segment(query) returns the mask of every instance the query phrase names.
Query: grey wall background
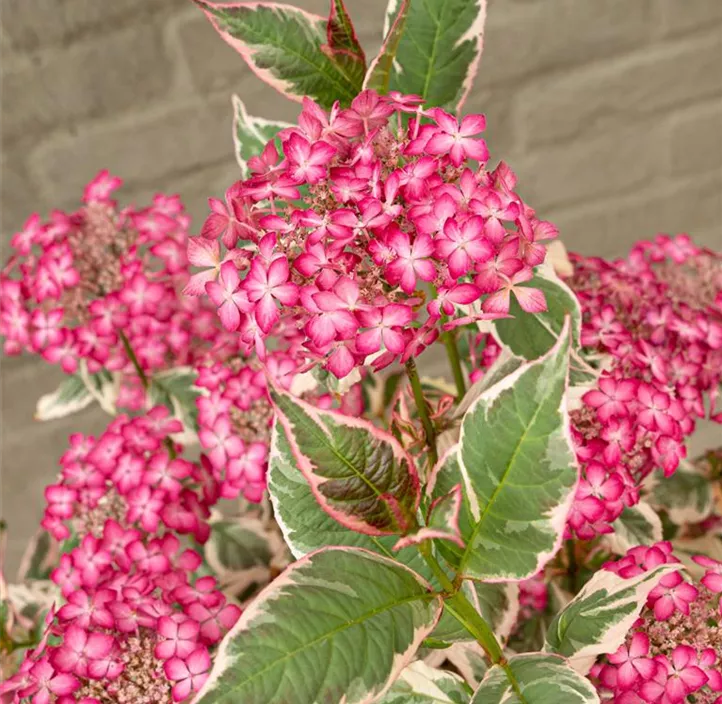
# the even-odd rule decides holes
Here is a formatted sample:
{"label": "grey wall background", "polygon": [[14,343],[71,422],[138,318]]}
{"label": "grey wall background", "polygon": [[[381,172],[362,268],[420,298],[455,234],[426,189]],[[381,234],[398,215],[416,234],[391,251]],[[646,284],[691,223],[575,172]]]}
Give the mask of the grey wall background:
{"label": "grey wall background", "polygon": [[[687,231],[699,242],[722,249],[722,0],[490,0],[483,60],[467,110],[487,113],[487,136],[493,159],[505,158],[520,175],[520,192],[543,216],[558,224],[567,247],[587,254],[622,255],[635,240],[663,232]],[[158,190],[181,193],[199,227],[208,195],[220,195],[237,176],[230,135],[230,92],[238,92],[256,115],[292,121],[299,108],[258,81],[188,0],[0,0],[2,77],[2,153],[0,227],[3,247],[32,211],[46,214],[54,207],[76,207],[83,185],[102,167],[126,179],[125,198],[142,202]],[[2,359],[1,413],[2,515],[11,523],[10,564],[14,566],[42,511],[42,489],[54,476],[56,463],[70,431],[100,432],[107,420],[96,410],[43,425],[32,420],[36,398],[56,387],[60,374],[34,358]],[[368,54],[378,47],[386,0],[346,0]],[[295,0],[293,4],[324,15],[327,0]]]}

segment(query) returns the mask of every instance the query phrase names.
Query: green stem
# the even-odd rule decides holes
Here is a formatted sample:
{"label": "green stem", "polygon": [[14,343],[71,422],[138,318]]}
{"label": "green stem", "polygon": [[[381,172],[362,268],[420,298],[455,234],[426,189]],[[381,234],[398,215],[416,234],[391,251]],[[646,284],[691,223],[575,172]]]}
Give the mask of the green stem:
{"label": "green stem", "polygon": [[438,455],[436,445],[436,432],[432,421],[429,415],[428,406],[424,397],[423,390],[414,358],[410,358],[406,363],[405,367],[411,386],[417,409],[422,425],[424,429],[430,462],[432,467],[438,462]]}
{"label": "green stem", "polygon": [[502,650],[491,628],[468,600],[464,592],[454,585],[432,553],[431,541],[424,541],[419,547],[420,553],[439,581],[446,594],[445,605],[449,611],[474,637],[482,647],[493,664],[501,663],[504,659]]}
{"label": "green stem", "polygon": [[[150,381],[142,368],[136,355],[130,344],[129,340],[122,330],[118,330],[118,334],[126,353],[138,376],[146,393],[150,387]],[[170,437],[166,437],[164,441],[171,460],[176,459],[177,455],[173,442]]]}
{"label": "green stem", "polygon": [[118,334],[123,345],[124,349],[140,380],[143,387],[146,391],[149,389],[150,383],[135,354],[125,333],[119,329]]}
{"label": "green stem", "polygon": [[466,386],[462,367],[456,342],[456,336],[452,331],[448,331],[442,334],[442,338],[444,343],[452,371],[457,391],[457,404],[462,400],[466,392]]}

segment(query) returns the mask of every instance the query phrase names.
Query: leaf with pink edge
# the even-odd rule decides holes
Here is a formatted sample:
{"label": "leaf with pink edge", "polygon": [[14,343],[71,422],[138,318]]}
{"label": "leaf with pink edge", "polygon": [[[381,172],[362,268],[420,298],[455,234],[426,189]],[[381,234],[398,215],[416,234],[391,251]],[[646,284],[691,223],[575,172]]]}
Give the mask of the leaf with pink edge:
{"label": "leaf with pink edge", "polygon": [[354,77],[354,84],[362,83],[366,70],[366,60],[364,52],[359,42],[349,14],[342,0],[332,0],[326,29],[327,43],[320,48],[326,54],[349,75]]}
{"label": "leaf with pink edge", "polygon": [[327,548],[308,555],[292,565],[259,595],[222,642],[209,679],[193,704],[318,704],[329,702],[352,704],[369,703],[380,699],[412,659],[423,640],[433,628],[441,612],[441,600],[417,574],[394,561],[364,550],[349,548]]}
{"label": "leaf with pink edge", "polygon": [[289,5],[270,2],[223,3],[206,0],[194,0],[203,11],[224,40],[238,52],[257,76],[291,99],[300,102],[304,96],[310,97],[328,110],[337,99],[344,105],[349,104],[361,89],[364,71],[352,70],[347,63],[335,60],[333,52],[325,53],[322,48],[327,40],[325,19]]}
{"label": "leaf with pink edge", "polygon": [[401,535],[415,530],[420,496],[419,478],[413,460],[395,438],[367,421],[331,411],[323,411],[271,384],[270,394],[276,413],[276,423],[282,426],[296,462],[321,507],[334,519],[349,529],[370,535]]}
{"label": "leaf with pink edge", "polygon": [[378,54],[369,67],[364,80],[364,88],[374,90],[384,95],[388,92],[395,59],[401,40],[411,5],[411,0],[401,0],[401,4],[396,12],[393,21],[390,25]]}
{"label": "leaf with pink edge", "polygon": [[459,570],[465,577],[485,581],[518,581],[534,575],[558,551],[578,480],[578,470],[570,431],[566,400],[570,344],[569,322],[567,320],[555,346],[543,358],[523,365],[481,394],[473,403],[463,418],[458,449],[458,462],[472,519],[459,521],[466,547],[459,557]]}
{"label": "leaf with pink edge", "polygon": [[486,0],[433,0],[413,1],[409,4],[399,0],[390,0],[387,10],[385,34],[387,38],[398,16],[406,11],[407,15],[393,60],[389,85],[391,90],[421,96],[427,106],[440,106],[456,111],[460,110],[471,88],[480,62],[483,43],[483,33],[486,16]]}

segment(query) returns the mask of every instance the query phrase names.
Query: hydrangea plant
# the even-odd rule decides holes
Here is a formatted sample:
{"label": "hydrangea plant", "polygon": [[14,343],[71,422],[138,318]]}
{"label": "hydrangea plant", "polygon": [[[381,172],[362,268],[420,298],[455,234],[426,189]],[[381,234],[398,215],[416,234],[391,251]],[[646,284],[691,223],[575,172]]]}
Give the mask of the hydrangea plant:
{"label": "hydrangea plant", "polygon": [[[31,217],[11,241],[13,253],[1,272],[0,323],[6,354],[38,354],[68,375],[59,388],[38,401],[36,419],[48,421],[96,404],[113,418],[100,436],[71,435],[57,481],[46,488],[42,527],[26,553],[16,584],[0,576],[0,696],[8,702],[100,704],[194,702],[198,704],[545,704],[722,702],[722,449],[688,460],[686,444],[700,420],[722,423],[722,258],[682,235],[639,242],[625,259],[609,261],[566,254],[554,225],[536,214],[509,164],[490,160],[483,115],[462,113],[481,59],[485,0],[392,0],[380,51],[369,63],[342,0],[332,0],[327,19],[276,3],[195,3],[259,77],[302,105],[295,125],[255,117],[233,96],[233,140],[240,173],[194,235],[178,197],[157,195],[149,207],[118,205],[119,179],[103,172],[87,186],[78,211]],[[424,375],[427,348],[444,349],[451,381]]]}

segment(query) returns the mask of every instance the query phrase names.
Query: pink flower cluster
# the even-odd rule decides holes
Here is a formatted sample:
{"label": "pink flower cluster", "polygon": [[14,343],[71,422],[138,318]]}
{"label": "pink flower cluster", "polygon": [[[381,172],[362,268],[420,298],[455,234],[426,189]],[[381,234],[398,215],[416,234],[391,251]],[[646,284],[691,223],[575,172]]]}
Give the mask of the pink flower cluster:
{"label": "pink flower cluster", "polygon": [[[272,407],[268,398],[265,376],[262,370],[239,361],[226,365],[218,363],[200,368],[195,385],[209,392],[197,399],[199,434],[200,443],[207,453],[209,468],[221,486],[220,494],[222,498],[235,498],[241,493],[248,501],[257,502],[261,501],[266,485],[266,477]],[[292,364],[289,371],[296,369]]]}
{"label": "pink flower cluster", "polygon": [[221,492],[219,484],[206,469],[206,462],[194,463],[176,456],[168,437],[181,430],[181,422],[170,417],[166,407],[156,407],[146,414],[131,419],[123,415],[115,417],[102,435],[97,438],[75,434],[70,437],[70,447],[60,459],[61,471],[58,483],[45,488],[46,505],[42,526],[57,540],[67,539],[71,534],[70,526],[80,535],[90,534],[99,535],[107,519],[112,518],[124,526],[153,534],[163,527],[182,535],[192,535],[197,542],[205,542],[209,534],[209,507],[216,503]]}
{"label": "pink flower cluster", "polygon": [[103,171],[85,189],[82,208],[72,213],[54,211],[45,224],[36,213],[29,218],[23,229],[10,240],[14,253],[0,272],[0,335],[5,336],[5,353],[35,352],[67,373],[76,373],[82,360],[91,374],[101,370],[133,372],[120,332],[124,334],[144,372],[193,363],[214,347],[215,359],[232,340],[223,334],[212,309],[205,308],[198,300],[179,295],[188,278],[187,235],[189,220],[178,197],[156,195],[151,206],[119,208],[112,195],[122,182]]}
{"label": "pink flower cluster", "polygon": [[611,524],[625,508],[638,502],[641,482],[658,467],[668,477],[685,455],[684,439],[694,431],[695,419],[705,417],[705,396],[711,398],[711,418],[722,421],[714,406],[722,376],[722,260],[719,256],[694,246],[686,235],[674,237],[659,236],[655,241],[638,243],[627,259],[612,262],[573,256],[575,274],[569,282],[581,301],[584,317],[582,345],[608,357],[609,361],[595,388],[584,395],[582,409],[571,413],[582,479],[568,525],[581,540],[612,531]]}
{"label": "pink flower cluster", "polygon": [[71,537],[71,526],[80,543],[64,553],[51,576],[67,602],[48,618],[48,629],[40,645],[27,655],[18,673],[0,687],[0,693],[13,694],[15,701],[99,704],[119,701],[149,704],[183,701],[205,681],[210,665],[209,650],[238,619],[241,609],[227,602],[212,576],[193,577],[203,559],[193,549],[182,550],[178,535],[189,534],[199,542],[207,540],[209,508],[222,493],[216,480],[206,471],[204,462],[198,464],[170,455],[163,442],[181,427],[179,421],[168,418],[167,409],[158,407],[138,418],[117,417],[99,439],[71,436],[71,448],[63,455],[61,482],[46,489],[47,507],[43,525],[57,540]]}
{"label": "pink flower cluster", "polygon": [[418,97],[393,94],[386,98],[366,90],[346,109],[333,108],[328,114],[306,98],[297,125],[280,132],[281,156],[273,140],[249,164],[252,176],[230,187],[223,202],[211,198],[211,211],[199,238],[190,241],[189,258],[194,265],[209,268],[194,275],[186,291],[211,296],[226,330],[238,330],[244,348],[266,356],[266,339],[282,337],[301,359],[320,363],[340,379],[370,360],[376,369],[420,353],[444,330],[481,318],[506,316],[512,293],[525,311],[538,312],[547,308],[542,292],[526,285],[545,256],[543,241],[558,235],[549,222],[539,220],[514,190],[517,178],[505,164],[487,171],[488,151],[480,135],[486,126],[483,115],[468,115],[460,121],[440,109],[424,110]]}
{"label": "pink flower cluster", "polygon": [[[649,594],[646,608],[628,635],[625,643],[614,653],[595,664],[590,675],[598,688],[603,701],[612,701],[618,704],[673,704],[690,701],[700,704],[719,704],[722,700],[722,629],[720,625],[720,594],[722,590],[722,563],[700,555],[694,560],[707,570],[698,587],[685,579],[680,570],[667,574]],[[648,547],[642,546],[631,549],[621,560],[604,566],[625,578],[630,578],[661,565],[678,562],[668,541]]]}

